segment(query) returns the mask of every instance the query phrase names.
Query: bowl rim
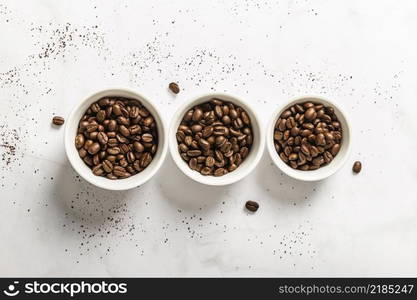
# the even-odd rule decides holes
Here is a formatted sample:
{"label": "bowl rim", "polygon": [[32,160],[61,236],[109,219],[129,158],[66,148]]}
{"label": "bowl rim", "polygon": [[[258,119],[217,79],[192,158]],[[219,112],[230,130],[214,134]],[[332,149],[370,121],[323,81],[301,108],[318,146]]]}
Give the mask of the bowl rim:
{"label": "bowl rim", "polygon": [[[329,177],[341,169],[348,159],[351,150],[352,132],[351,134],[350,122],[343,108],[338,104],[324,96],[312,94],[308,94],[291,98],[287,101],[276,108],[272,114],[268,123],[266,133],[266,145],[269,155],[276,166],[286,175],[298,180],[305,181],[319,181]],[[341,149],[338,154],[339,158],[338,163],[335,165],[330,164],[322,168],[316,170],[308,171],[295,170],[283,162],[275,150],[273,135],[276,121],[284,110],[296,103],[308,101],[308,100],[320,102],[323,102],[334,107],[336,114],[341,118],[340,122],[342,123],[343,133],[343,141]],[[327,172],[323,172],[323,168],[327,168],[328,166]],[[343,152],[341,151],[343,147]]]}
{"label": "bowl rim", "polygon": [[[171,155],[178,168],[187,176],[193,180],[202,184],[212,186],[222,186],[232,184],[243,179],[255,169],[262,157],[265,146],[265,139],[264,128],[257,113],[246,101],[239,97],[229,93],[219,92],[214,92],[210,93],[206,93],[191,97],[180,105],[175,112],[171,120],[170,129],[168,137],[168,142]],[[197,104],[205,102],[212,98],[218,98],[225,101],[231,102],[245,109],[250,116],[252,123],[254,123],[259,132],[258,143],[258,147],[253,147],[253,145],[249,154],[253,157],[245,166],[243,163],[238,167],[243,169],[238,173],[231,172],[223,176],[218,177],[201,175],[200,173],[190,169],[188,165],[182,159],[178,151],[178,143],[176,137],[176,133],[178,126],[186,111]]]}
{"label": "bowl rim", "polygon": [[[65,152],[72,168],[86,181],[95,186],[108,190],[119,191],[128,190],[142,185],[152,178],[158,171],[165,160],[168,148],[167,137],[167,128],[159,109],[146,97],[142,94],[130,88],[116,86],[118,87],[108,87],[90,94],[75,105],[71,111],[65,123],[64,140]],[[108,180],[110,184],[95,181],[92,176],[98,177],[90,171],[89,174],[79,167],[75,161],[80,159],[78,155],[74,156],[69,147],[75,147],[74,142],[71,138],[72,133],[69,131],[70,124],[78,123],[79,121],[76,116],[81,107],[88,102],[92,102],[90,104],[107,95],[116,95],[119,93],[123,93],[130,94],[135,99],[139,100],[146,108],[155,111],[152,115],[158,123],[158,150],[160,153],[158,160],[152,162],[155,166],[144,176],[141,172],[129,178],[130,182],[123,181],[126,179]],[[135,181],[131,179],[135,177]]]}

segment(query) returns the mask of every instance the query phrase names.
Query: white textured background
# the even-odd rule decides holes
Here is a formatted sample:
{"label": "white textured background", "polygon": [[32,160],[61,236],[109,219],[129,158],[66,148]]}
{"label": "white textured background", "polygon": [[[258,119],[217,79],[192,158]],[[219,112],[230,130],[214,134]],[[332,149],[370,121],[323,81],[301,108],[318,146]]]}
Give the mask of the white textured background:
{"label": "white textured background", "polygon": [[[0,276],[393,276],[417,276],[417,19],[417,1],[337,1],[331,0],[247,1],[24,1],[0,1]],[[63,147],[63,130],[51,127],[51,119],[54,114],[66,117],[75,104],[91,93],[109,86],[129,86],[152,99],[168,122],[180,103],[195,95],[211,91],[224,91],[244,97],[256,107],[266,124],[276,106],[294,96],[313,93],[325,95],[344,107],[353,123],[353,150],[349,161],[339,173],[320,183],[298,183],[279,172],[266,154],[253,173],[238,184],[219,188],[202,186],[183,176],[169,157],[156,177],[140,188],[125,192],[108,192],[94,187],[79,178],[68,164]],[[259,201],[261,208],[251,216],[242,208],[247,200]],[[167,84],[178,80],[183,91],[177,96],[168,93]],[[350,168],[355,160],[363,161],[363,172],[354,176]]]}

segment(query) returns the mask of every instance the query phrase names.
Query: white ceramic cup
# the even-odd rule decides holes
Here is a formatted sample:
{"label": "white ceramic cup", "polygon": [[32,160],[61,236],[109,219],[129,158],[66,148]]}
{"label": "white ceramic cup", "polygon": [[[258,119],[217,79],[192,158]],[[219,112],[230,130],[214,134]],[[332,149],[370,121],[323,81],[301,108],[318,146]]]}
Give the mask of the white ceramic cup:
{"label": "white ceramic cup", "polygon": [[[131,90],[123,88],[113,88],[100,91],[88,97],[82,101],[74,108],[66,122],[64,139],[66,152],[68,158],[72,166],[81,177],[92,184],[101,188],[112,190],[125,190],[140,186],[150,179],[158,170],[161,166],[166,156],[167,150],[166,128],[160,114],[154,105],[147,99],[143,96]],[[91,170],[78,155],[78,151],[75,146],[75,139],[77,132],[79,122],[90,105],[101,98],[111,96],[116,96],[139,100],[152,115],[156,121],[158,134],[158,149],[151,163],[141,172],[128,178],[123,179],[111,180],[104,177],[94,175]]]}
{"label": "white ceramic cup", "polygon": [[[287,175],[293,178],[304,181],[318,181],[327,178],[339,170],[344,164],[349,156],[351,141],[350,135],[351,136],[349,123],[341,108],[333,102],[320,96],[301,96],[293,99],[281,106],[274,112],[270,121],[267,127],[266,136],[266,145],[271,158],[278,168]],[[288,108],[297,103],[302,103],[308,101],[321,103],[327,106],[332,106],[341,125],[343,137],[340,150],[333,160],[327,165],[316,170],[308,171],[297,170],[290,167],[283,161],[281,159],[276,151],[274,144],[274,130],[276,122],[281,114]]]}
{"label": "white ceramic cup", "polygon": [[[258,117],[254,110],[245,102],[237,97],[221,93],[214,93],[212,94],[206,94],[188,101],[183,104],[176,112],[172,120],[169,135],[169,143],[170,151],[174,161],[182,172],[193,180],[203,184],[217,186],[232,184],[242,179],[250,173],[256,166],[259,162],[263,153],[265,142],[264,133]],[[213,98],[215,98],[230,102],[243,108],[248,114],[251,120],[253,135],[253,143],[250,151],[248,155],[237,169],[220,177],[210,176],[211,175],[205,176],[196,171],[192,170],[188,165],[181,157],[178,148],[178,143],[176,139],[176,132],[186,112],[193,107],[208,101]]]}

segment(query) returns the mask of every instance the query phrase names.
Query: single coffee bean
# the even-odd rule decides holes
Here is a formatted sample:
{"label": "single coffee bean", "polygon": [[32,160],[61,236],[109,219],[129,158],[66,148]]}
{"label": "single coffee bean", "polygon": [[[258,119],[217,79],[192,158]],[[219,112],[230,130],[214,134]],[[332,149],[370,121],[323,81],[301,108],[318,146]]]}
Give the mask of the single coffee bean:
{"label": "single coffee bean", "polygon": [[81,148],[78,152],[80,157],[82,158],[86,157],[88,153],[85,149]]}
{"label": "single coffee bean", "polygon": [[82,148],[85,142],[85,138],[83,134],[78,134],[75,139],[75,145],[77,149],[78,149]]}
{"label": "single coffee bean", "polygon": [[200,172],[202,175],[206,176],[211,174],[212,170],[212,168],[208,167],[203,167]]}
{"label": "single coffee bean", "polygon": [[134,125],[133,125],[128,128],[130,132],[130,135],[134,136],[140,134],[142,130],[141,126],[136,124]]}
{"label": "single coffee bean", "polygon": [[108,138],[106,134],[107,133],[101,132],[100,131],[97,135],[97,139],[101,145],[106,145],[108,142]]}
{"label": "single coffee bean", "polygon": [[290,161],[294,161],[298,159],[298,154],[296,153],[291,153],[288,157],[288,158]]}
{"label": "single coffee bean", "polygon": [[340,144],[336,144],[332,146],[331,150],[331,154],[334,156],[336,156],[340,149]]}
{"label": "single coffee bean", "polygon": [[113,164],[110,162],[112,161],[110,161],[106,159],[107,160],[104,160],[102,165],[103,169],[106,173],[111,173],[113,170]]}
{"label": "single coffee bean", "polygon": [[198,149],[194,150],[191,150],[187,151],[187,155],[191,157],[196,157],[201,155],[202,154],[201,150],[197,150]]}
{"label": "single coffee bean", "polygon": [[354,173],[360,173],[362,168],[362,165],[360,161],[355,161],[355,163],[353,165],[352,169]]}
{"label": "single coffee bean", "polygon": [[130,132],[125,125],[120,125],[119,128],[119,132],[125,137],[130,137]]}
{"label": "single coffee bean", "polygon": [[257,202],[253,201],[247,201],[245,205],[246,209],[247,209],[252,212],[256,212],[258,209],[259,208],[259,204]]}
{"label": "single coffee bean", "polygon": [[321,133],[319,133],[316,137],[316,145],[324,145],[326,144],[325,140],[325,136]]}
{"label": "single coffee bean", "polygon": [[140,166],[143,168],[145,168],[151,163],[152,159],[152,155],[148,152],[147,152],[143,154],[140,159]]}
{"label": "single coffee bean", "polygon": [[85,141],[83,148],[86,150],[90,149],[89,148],[94,142],[95,141],[89,139]]}
{"label": "single coffee bean", "polygon": [[177,83],[173,82],[172,81],[169,85],[169,89],[175,94],[178,94],[180,91],[180,89]]}
{"label": "single coffee bean", "polygon": [[98,130],[98,124],[92,123],[91,122],[88,126],[87,124],[86,131],[89,133],[93,132]]}
{"label": "single coffee bean", "polygon": [[203,111],[199,108],[198,108],[194,109],[194,110],[192,118],[194,122],[198,122],[202,119],[203,115]]}
{"label": "single coffee bean", "polygon": [[100,124],[101,123],[105,120],[106,116],[106,112],[104,110],[100,110],[96,115],[97,120]]}
{"label": "single coffee bean", "polygon": [[88,149],[88,153],[92,155],[95,155],[100,149],[100,144],[96,142],[97,143],[93,143]]}
{"label": "single coffee bean", "polygon": [[142,135],[142,141],[145,143],[151,143],[153,141],[153,137],[152,134],[146,133]]}
{"label": "single coffee bean", "polygon": [[107,126],[107,129],[112,132],[114,132],[117,128],[117,121],[113,119],[114,120],[110,120]]}
{"label": "single coffee bean", "polygon": [[142,125],[146,127],[151,127],[152,125],[153,123],[154,125],[154,118],[151,116],[146,117],[142,122]]}
{"label": "single coffee bean", "polygon": [[143,145],[139,142],[135,141],[133,144],[133,146],[135,150],[136,151],[140,153],[144,151],[145,149]]}
{"label": "single coffee bean", "polygon": [[304,115],[306,120],[309,120],[310,121],[316,118],[317,114],[314,108],[312,107],[308,109],[307,110]]}
{"label": "single coffee bean", "polygon": [[53,124],[56,125],[60,126],[64,124],[65,121],[63,117],[58,116],[54,116],[52,120]]}
{"label": "single coffee bean", "polygon": [[218,177],[221,176],[225,175],[227,172],[224,168],[220,167],[221,168],[217,168],[214,172],[214,176]]}

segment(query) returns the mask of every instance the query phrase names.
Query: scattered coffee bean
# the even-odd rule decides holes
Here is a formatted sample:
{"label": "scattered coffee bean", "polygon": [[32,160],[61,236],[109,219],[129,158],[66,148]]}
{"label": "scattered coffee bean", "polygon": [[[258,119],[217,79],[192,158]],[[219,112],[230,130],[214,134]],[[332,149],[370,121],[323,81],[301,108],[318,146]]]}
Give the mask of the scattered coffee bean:
{"label": "scattered coffee bean", "polygon": [[245,205],[246,209],[247,209],[252,212],[256,212],[258,209],[259,208],[259,204],[257,202],[253,201],[247,201]]}
{"label": "scattered coffee bean", "polygon": [[222,176],[237,169],[239,166],[249,154],[253,141],[253,136],[251,122],[250,118],[247,112],[240,107],[232,103],[217,99],[211,99],[209,101],[196,106],[186,112],[178,128],[176,135],[178,143],[178,148],[182,158],[189,166],[193,170],[197,171],[206,176]]}
{"label": "scattered coffee bean", "polygon": [[151,162],[157,150],[158,142],[157,126],[154,119],[146,108],[137,100],[118,97],[105,97],[92,104],[87,110],[80,121],[75,140],[75,146],[78,150],[79,155],[83,160],[92,170],[93,174],[111,179],[120,179],[127,178],[144,170]]}
{"label": "scattered coffee bean", "polygon": [[52,123],[59,126],[63,125],[65,121],[63,117],[58,116],[54,116],[52,120]]}
{"label": "scattered coffee bean", "polygon": [[342,129],[333,108],[319,103],[307,102],[296,104],[290,107],[281,114],[276,123],[273,137],[277,153],[284,162],[293,168],[305,171],[310,170],[315,170],[330,163],[338,153],[340,149],[342,141]]}
{"label": "scattered coffee bean", "polygon": [[180,89],[177,83],[173,82],[172,81],[169,85],[169,89],[175,94],[178,94],[180,91]]}
{"label": "scattered coffee bean", "polygon": [[360,173],[361,171],[362,165],[360,161],[355,161],[357,162],[354,162],[352,169],[354,173]]}

